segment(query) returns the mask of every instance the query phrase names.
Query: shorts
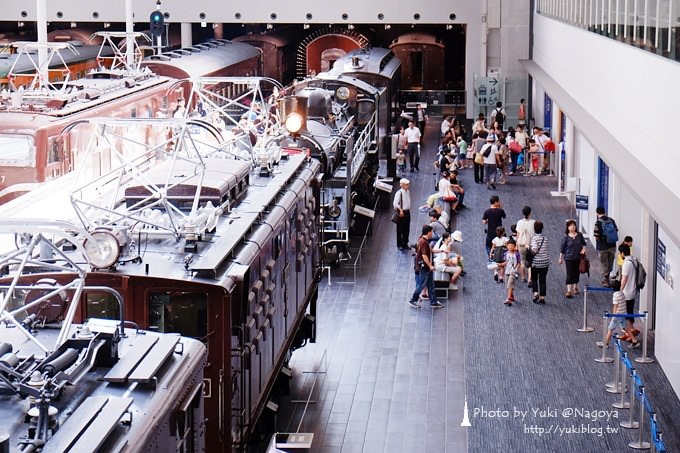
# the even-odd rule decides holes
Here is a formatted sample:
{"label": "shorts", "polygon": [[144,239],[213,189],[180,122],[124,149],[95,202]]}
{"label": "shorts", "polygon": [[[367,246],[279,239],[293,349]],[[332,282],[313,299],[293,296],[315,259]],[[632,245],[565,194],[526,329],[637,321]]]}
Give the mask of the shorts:
{"label": "shorts", "polygon": [[453,274],[459,271],[460,269],[459,267],[455,266],[439,266],[435,269],[438,271],[445,272],[452,274]]}
{"label": "shorts", "polygon": [[468,151],[466,154],[466,159],[468,159],[472,160],[474,156],[474,151]]}
{"label": "shorts", "polygon": [[610,322],[609,325],[609,330],[614,330],[618,327],[623,329],[624,323],[624,318],[620,317],[613,317]]}
{"label": "shorts", "polygon": [[515,287],[516,274],[514,273],[510,273],[512,274],[505,274],[505,285],[507,289],[514,289]]}

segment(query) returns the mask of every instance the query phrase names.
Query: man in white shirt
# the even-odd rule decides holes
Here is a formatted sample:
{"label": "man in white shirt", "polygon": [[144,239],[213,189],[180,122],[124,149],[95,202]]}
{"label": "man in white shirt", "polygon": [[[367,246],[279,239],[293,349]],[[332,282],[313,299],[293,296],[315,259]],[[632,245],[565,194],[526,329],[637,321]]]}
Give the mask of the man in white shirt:
{"label": "man in white shirt", "polygon": [[484,173],[488,189],[496,190],[496,184],[497,160],[498,148],[495,143],[496,139],[494,134],[489,134],[486,139],[486,143],[482,148],[481,152],[484,157]]}
{"label": "man in white shirt", "polygon": [[407,178],[403,178],[399,181],[400,185],[400,189],[396,192],[393,203],[393,208],[399,211],[400,217],[400,221],[396,224],[397,248],[400,250],[408,250],[408,243],[410,231],[410,207],[411,203],[409,190],[410,182]]}
{"label": "man in white shirt", "polygon": [[448,116],[442,121],[441,126],[441,135],[442,137],[447,133],[453,125],[453,118],[452,116]]}
{"label": "man in white shirt", "polygon": [[408,128],[406,128],[405,133],[407,140],[407,151],[409,158],[410,168],[410,172],[419,171],[418,165],[419,163],[420,155],[419,145],[421,137],[421,131],[415,126],[415,122],[410,119]]}

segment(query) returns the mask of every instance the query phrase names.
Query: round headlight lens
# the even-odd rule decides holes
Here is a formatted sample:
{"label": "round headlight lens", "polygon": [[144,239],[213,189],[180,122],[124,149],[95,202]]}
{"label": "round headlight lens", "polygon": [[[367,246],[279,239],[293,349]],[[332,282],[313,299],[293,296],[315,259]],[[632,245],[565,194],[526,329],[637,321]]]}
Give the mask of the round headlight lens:
{"label": "round headlight lens", "polygon": [[291,133],[297,133],[301,130],[303,122],[301,115],[297,113],[290,113],[287,117],[285,122],[285,126],[287,130]]}
{"label": "round headlight lens", "polygon": [[92,267],[100,269],[108,268],[115,264],[119,257],[119,244],[116,238],[112,233],[105,231],[96,231],[91,234],[94,241],[86,240],[84,246],[88,259]]}

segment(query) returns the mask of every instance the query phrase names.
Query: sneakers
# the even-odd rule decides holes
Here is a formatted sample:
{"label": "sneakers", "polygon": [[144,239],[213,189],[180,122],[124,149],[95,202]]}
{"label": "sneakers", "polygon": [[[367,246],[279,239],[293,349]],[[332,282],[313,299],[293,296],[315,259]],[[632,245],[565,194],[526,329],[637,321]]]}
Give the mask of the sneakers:
{"label": "sneakers", "polygon": [[641,342],[640,341],[636,341],[630,345],[629,348],[630,349],[632,349],[637,348],[641,346]]}
{"label": "sneakers", "polygon": [[444,306],[441,302],[437,301],[435,303],[431,304],[430,305],[430,306],[432,309],[443,308]]}
{"label": "sneakers", "polygon": [[496,282],[500,281],[499,280],[499,277],[497,272],[494,272],[494,273],[493,277]]}
{"label": "sneakers", "polygon": [[449,287],[450,291],[451,290],[457,291],[459,289],[457,285],[455,284],[450,284]]}
{"label": "sneakers", "polygon": [[507,306],[512,306],[512,300],[510,299],[506,299],[504,303]]}
{"label": "sneakers", "polygon": [[605,347],[608,348],[609,346],[609,345],[602,342],[603,341],[598,341],[597,340],[596,345],[601,348]]}
{"label": "sneakers", "polygon": [[408,303],[411,307],[416,308],[420,308],[420,305],[415,301],[409,300]]}

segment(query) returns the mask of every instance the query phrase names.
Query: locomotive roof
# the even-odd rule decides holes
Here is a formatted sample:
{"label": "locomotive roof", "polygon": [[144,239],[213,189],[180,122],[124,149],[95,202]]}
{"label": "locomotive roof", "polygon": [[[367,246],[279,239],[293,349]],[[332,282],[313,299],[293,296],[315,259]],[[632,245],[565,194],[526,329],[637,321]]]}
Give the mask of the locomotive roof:
{"label": "locomotive roof", "polygon": [[323,72],[312,78],[308,78],[298,82],[295,86],[296,90],[302,87],[308,86],[312,87],[317,86],[325,86],[329,83],[334,84],[344,84],[353,86],[363,93],[373,95],[379,92],[379,88],[364,81],[351,74],[334,74],[326,72]]}
{"label": "locomotive roof", "polygon": [[[142,263],[128,262],[115,273],[131,275],[147,276],[180,280],[198,280],[220,285],[219,275],[238,246],[248,239],[251,230],[261,222],[264,214],[272,207],[278,196],[284,193],[303,169],[309,167],[318,172],[318,162],[308,159],[304,154],[295,154],[280,162],[272,176],[262,176],[257,172],[250,172],[247,194],[229,213],[225,213],[218,218],[215,233],[198,244],[198,252],[191,254],[184,251],[184,241],[178,242],[173,235],[144,238],[143,232],[138,248],[142,256]],[[69,174],[56,181],[52,181],[25,195],[0,206],[0,217],[12,218],[65,220],[79,225],[70,204],[69,194],[76,176]],[[244,162],[231,159],[221,159],[223,170],[237,174],[243,166]],[[14,245],[3,242],[0,246],[3,251]],[[64,187],[58,188],[61,180]],[[60,190],[62,195],[55,195]]]}
{"label": "locomotive roof", "polygon": [[[60,428],[46,443],[42,451],[66,451],[70,446],[86,443],[89,436],[96,436],[95,443],[86,445],[88,451],[100,442],[101,450],[116,451],[130,441],[128,437],[145,430],[150,422],[150,415],[156,416],[158,408],[172,391],[172,383],[178,379],[191,377],[191,370],[201,369],[205,362],[206,348],[200,341],[171,334],[161,334],[150,331],[143,332],[132,329],[125,329],[125,334],[118,346],[119,360],[111,364],[104,363],[100,360],[77,380],[79,366],[69,367],[51,377],[57,382],[70,382],[64,388],[61,398],[49,401],[51,410],[58,410],[57,416],[60,421]],[[15,451],[18,441],[28,434],[29,424],[24,421],[29,407],[29,399],[25,396],[11,394],[0,399],[0,436],[9,435],[10,450]],[[2,323],[0,327],[0,345],[11,345],[11,353],[27,364],[13,367],[13,373],[29,374],[35,365],[43,374],[49,365],[41,361],[46,355],[19,330]],[[108,320],[91,320],[88,327],[94,333],[101,333],[93,341],[110,341],[116,323]],[[58,328],[38,328],[33,334],[44,345],[53,345],[59,332]],[[122,381],[117,378],[117,371],[134,363],[138,367]],[[122,426],[119,420],[126,409],[132,414],[129,426]],[[72,325],[69,338],[75,338],[83,326]],[[172,353],[179,341],[182,345],[183,354]],[[147,350],[146,358],[139,360],[135,355],[141,357],[142,348]],[[153,387],[143,384],[157,379],[157,386]],[[15,386],[17,377],[6,375]],[[88,414],[88,408],[95,407],[98,412]],[[109,344],[103,344],[100,349],[111,348]],[[75,344],[67,342],[66,346],[73,348]],[[7,391],[10,387],[5,384],[0,384]],[[130,385],[138,378],[139,385]],[[81,356],[76,363],[88,358]]]}
{"label": "locomotive roof", "polygon": [[399,59],[393,54],[391,50],[383,48],[372,47],[354,50],[337,59],[329,73],[337,75],[341,74],[364,73],[373,74],[382,76],[386,78],[391,78],[398,69],[401,63]]}
{"label": "locomotive roof", "polygon": [[176,51],[165,52],[159,55],[146,57],[141,64],[161,74],[165,74],[168,68],[172,68],[184,74],[176,78],[194,78],[211,75],[221,69],[260,56],[260,50],[250,44],[219,39],[196,45]]}
{"label": "locomotive roof", "polygon": [[[110,47],[106,46],[103,49],[98,45],[79,45],[74,46],[77,50],[79,54],[75,54],[67,49],[59,53],[67,65],[71,64],[95,59],[99,53],[100,49],[102,49],[102,56],[112,56],[113,52]],[[13,72],[20,74],[35,72],[35,68],[26,54],[0,54],[0,78],[6,78],[11,68],[17,62]],[[49,68],[56,68],[61,66],[61,60],[57,59],[53,59]]]}
{"label": "locomotive roof", "polygon": [[443,41],[432,34],[420,32],[415,32],[413,33],[406,33],[398,36],[393,42],[390,46],[391,49],[395,47],[406,45],[421,45],[434,46],[442,48],[445,48]]}
{"label": "locomotive roof", "polygon": [[169,78],[151,75],[135,82],[128,78],[114,75],[110,78],[104,77],[106,71],[98,73],[98,78],[87,78],[79,79],[69,82],[70,89],[64,95],[56,96],[52,99],[54,103],[48,105],[42,97],[37,100],[35,104],[31,109],[31,97],[24,97],[23,106],[30,106],[21,110],[7,109],[11,102],[11,98],[3,105],[0,101],[0,118],[2,122],[2,129],[4,133],[14,133],[10,129],[24,133],[31,132],[38,128],[51,123],[55,118],[66,117],[98,107],[110,106],[112,101],[159,86],[167,82]]}

